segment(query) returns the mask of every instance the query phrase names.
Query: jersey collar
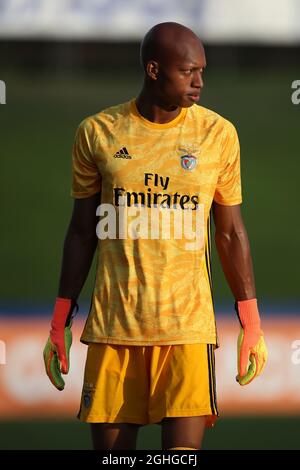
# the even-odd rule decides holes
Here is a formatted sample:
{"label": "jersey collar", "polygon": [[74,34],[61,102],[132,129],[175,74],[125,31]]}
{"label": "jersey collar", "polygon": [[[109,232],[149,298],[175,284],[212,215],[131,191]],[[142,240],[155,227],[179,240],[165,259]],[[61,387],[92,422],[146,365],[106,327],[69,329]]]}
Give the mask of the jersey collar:
{"label": "jersey collar", "polygon": [[137,118],[144,124],[149,127],[153,129],[165,129],[174,127],[185,117],[187,112],[187,108],[182,108],[178,116],[172,120],[166,123],[155,123],[150,121],[142,116],[139,112],[136,105],[136,99],[132,99],[130,103],[131,112],[135,118]]}

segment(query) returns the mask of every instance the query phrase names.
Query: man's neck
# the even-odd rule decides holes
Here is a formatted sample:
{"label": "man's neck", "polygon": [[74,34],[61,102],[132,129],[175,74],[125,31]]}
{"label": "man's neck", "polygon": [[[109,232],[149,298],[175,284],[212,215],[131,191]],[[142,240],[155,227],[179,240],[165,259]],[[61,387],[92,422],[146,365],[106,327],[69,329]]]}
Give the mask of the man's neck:
{"label": "man's neck", "polygon": [[181,111],[181,107],[169,106],[165,103],[160,102],[153,94],[144,87],[141,91],[136,100],[136,105],[139,112],[143,117],[152,122],[162,124],[169,122],[173,120],[178,116]]}

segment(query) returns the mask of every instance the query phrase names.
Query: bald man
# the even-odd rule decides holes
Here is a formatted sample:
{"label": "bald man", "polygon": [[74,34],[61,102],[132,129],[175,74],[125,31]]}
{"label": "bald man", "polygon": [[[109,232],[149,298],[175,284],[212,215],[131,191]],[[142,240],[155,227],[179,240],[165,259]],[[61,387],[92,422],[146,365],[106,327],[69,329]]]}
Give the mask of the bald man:
{"label": "bald man", "polygon": [[[214,353],[218,343],[214,312],[210,260],[210,225],[212,212],[216,230],[216,244],[224,272],[235,299],[234,306],[241,326],[238,341],[238,374],[236,378],[240,385],[248,384],[261,373],[268,356],[260,324],[249,244],[240,209],[241,201],[240,159],[238,137],[233,125],[216,113],[198,105],[203,86],[203,74],[206,64],[204,48],[198,37],[189,29],[177,23],[164,23],[154,26],[146,35],[141,46],[141,60],[144,72],[144,84],[137,98],[105,110],[84,120],[77,130],[73,151],[73,178],[72,195],[75,199],[72,217],[65,241],[60,283],[51,325],[51,331],[44,353],[46,371],[53,384],[61,391],[65,386],[61,374],[69,371],[69,354],[72,338],[71,327],[76,301],[88,274],[96,247],[98,256],[97,271],[90,311],[81,339],[88,347],[79,419],[91,424],[94,449],[135,449],[139,427],[155,422],[162,426],[162,449],[200,449],[205,428],[212,426],[218,415],[216,395]],[[186,235],[188,215],[194,220],[197,229]],[[168,224],[161,223],[168,216]]]}

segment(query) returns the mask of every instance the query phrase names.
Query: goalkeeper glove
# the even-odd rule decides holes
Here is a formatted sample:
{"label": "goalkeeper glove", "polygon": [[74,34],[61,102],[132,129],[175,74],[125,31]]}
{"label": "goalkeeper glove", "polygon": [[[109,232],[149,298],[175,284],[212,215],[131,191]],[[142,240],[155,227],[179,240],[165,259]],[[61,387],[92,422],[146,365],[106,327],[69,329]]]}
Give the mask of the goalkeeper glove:
{"label": "goalkeeper glove", "polygon": [[51,323],[51,329],[49,337],[43,352],[44,361],[46,372],[50,380],[58,390],[64,390],[65,383],[60,373],[67,374],[69,370],[69,362],[70,350],[72,342],[72,334],[71,330],[74,306],[78,310],[78,304],[70,299],[61,298],[57,297],[56,299],[53,316]]}
{"label": "goalkeeper glove", "polygon": [[257,298],[248,300],[238,301],[235,302],[235,309],[239,319],[241,327],[237,343],[238,373],[236,379],[240,385],[248,385],[253,379],[261,374],[263,370],[268,357],[268,353],[264,339],[263,332],[260,327],[260,319],[257,304]]}

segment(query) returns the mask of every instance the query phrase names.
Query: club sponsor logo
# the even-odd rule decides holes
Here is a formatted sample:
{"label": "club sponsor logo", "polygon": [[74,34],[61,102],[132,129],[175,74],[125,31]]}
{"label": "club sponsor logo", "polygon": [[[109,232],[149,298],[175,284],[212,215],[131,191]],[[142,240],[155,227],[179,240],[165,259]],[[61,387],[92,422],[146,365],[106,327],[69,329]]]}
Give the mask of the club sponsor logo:
{"label": "club sponsor logo", "polygon": [[96,227],[96,232],[99,239],[142,239],[185,240],[184,246],[185,250],[203,250],[205,229],[204,214],[204,204],[199,201],[199,193],[182,193],[172,187],[172,180],[170,176],[150,173],[145,173],[144,178],[139,187],[139,192],[119,186],[112,188],[113,192],[112,197],[113,203],[103,203],[98,206],[96,214],[100,219]]}

